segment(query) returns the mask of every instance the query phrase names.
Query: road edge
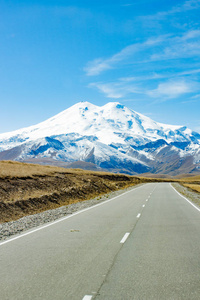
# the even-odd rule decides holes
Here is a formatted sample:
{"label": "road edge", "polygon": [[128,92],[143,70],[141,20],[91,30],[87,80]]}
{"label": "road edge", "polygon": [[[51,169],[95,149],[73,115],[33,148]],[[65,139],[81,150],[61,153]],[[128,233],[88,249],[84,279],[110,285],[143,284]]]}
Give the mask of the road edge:
{"label": "road edge", "polygon": [[198,207],[188,199],[176,190],[176,189],[172,184],[171,182],[170,185],[175,191],[178,195],[184,199],[190,204],[197,210],[200,212],[200,208]]}

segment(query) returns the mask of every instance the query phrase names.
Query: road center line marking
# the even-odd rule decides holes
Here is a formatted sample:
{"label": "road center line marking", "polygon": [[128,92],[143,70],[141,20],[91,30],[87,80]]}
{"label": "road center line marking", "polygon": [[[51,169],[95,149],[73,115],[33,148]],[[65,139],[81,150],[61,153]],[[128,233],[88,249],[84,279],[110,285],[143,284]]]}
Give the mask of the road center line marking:
{"label": "road center line marking", "polygon": [[131,233],[126,233],[120,242],[121,243],[125,243],[125,242],[130,234]]}
{"label": "road center line marking", "polygon": [[91,300],[93,296],[91,295],[85,295],[83,299],[81,300]]}
{"label": "road center line marking", "polygon": [[146,203],[148,200],[149,199],[146,199]]}
{"label": "road center line marking", "polygon": [[141,214],[139,213],[137,216],[137,218],[140,218]]}
{"label": "road center line marking", "polygon": [[142,206],[145,207],[145,205]]}

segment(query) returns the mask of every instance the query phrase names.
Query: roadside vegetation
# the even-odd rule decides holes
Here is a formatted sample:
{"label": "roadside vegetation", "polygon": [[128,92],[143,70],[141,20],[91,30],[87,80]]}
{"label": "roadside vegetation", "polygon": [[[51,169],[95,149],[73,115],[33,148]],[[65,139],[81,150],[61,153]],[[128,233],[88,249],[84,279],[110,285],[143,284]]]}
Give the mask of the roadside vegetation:
{"label": "roadside vegetation", "polygon": [[179,182],[179,183],[185,187],[186,187],[196,192],[200,193],[200,175],[196,176],[186,177],[180,179]]}
{"label": "roadside vegetation", "polygon": [[184,184],[182,185],[191,189],[200,193],[200,185],[198,184]]}

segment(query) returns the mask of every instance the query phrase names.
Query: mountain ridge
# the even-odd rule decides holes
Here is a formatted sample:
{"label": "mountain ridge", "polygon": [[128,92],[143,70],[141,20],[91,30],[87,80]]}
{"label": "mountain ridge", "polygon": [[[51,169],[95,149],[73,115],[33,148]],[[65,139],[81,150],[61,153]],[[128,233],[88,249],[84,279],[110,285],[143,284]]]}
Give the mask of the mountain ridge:
{"label": "mountain ridge", "polygon": [[[190,161],[189,167],[186,168],[188,172],[194,172],[198,173],[200,169],[200,135],[185,126],[169,125],[160,123],[152,120],[148,117],[136,112],[117,102],[110,102],[105,105],[100,107],[85,101],[76,104],[56,115],[38,124],[11,132],[0,134],[0,160],[9,159],[21,161],[34,160],[39,160],[47,158],[55,165],[59,160],[69,164],[78,161],[94,164],[97,169],[134,174],[149,172],[170,174],[182,172],[181,166]],[[171,156],[171,161],[166,157]]]}

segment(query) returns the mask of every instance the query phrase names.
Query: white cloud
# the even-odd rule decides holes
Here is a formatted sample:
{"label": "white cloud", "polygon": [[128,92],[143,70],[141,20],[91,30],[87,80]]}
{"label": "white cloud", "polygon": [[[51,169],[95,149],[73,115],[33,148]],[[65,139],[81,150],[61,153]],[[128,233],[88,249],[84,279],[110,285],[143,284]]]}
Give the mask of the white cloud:
{"label": "white cloud", "polygon": [[[191,93],[195,93],[200,90],[199,83],[191,80],[187,78],[187,80],[181,77],[174,78],[164,82],[158,84],[157,88],[153,89],[149,89],[143,85],[143,87],[141,84],[137,85],[136,82],[137,77],[121,78],[115,82],[97,82],[89,84],[89,87],[95,88],[102,93],[108,98],[113,98],[118,99],[123,98],[128,96],[129,97],[138,94],[149,97],[161,100],[159,101],[164,101],[168,99],[174,99],[187,94]],[[149,81],[149,79],[160,79],[167,78],[170,76],[157,77],[155,73],[155,76],[139,77],[139,81],[145,80]],[[191,101],[195,99],[199,98],[199,94],[194,96],[190,96]]]}
{"label": "white cloud", "polygon": [[153,73],[153,74],[141,76],[134,76],[124,77],[120,78],[120,81],[123,82],[128,82],[126,83],[130,82],[143,81],[155,80],[167,77],[169,77],[169,73],[168,75],[163,75],[155,73]]}
{"label": "white cloud", "polygon": [[95,59],[95,60],[88,63],[84,70],[88,76],[98,75],[102,72],[106,70],[111,69],[118,63],[127,59],[134,54],[160,44],[161,43],[165,40],[167,36],[165,35],[163,36],[155,37],[147,39],[147,40],[142,43],[138,43],[132,44],[124,48],[119,52],[115,54],[109,58],[105,59],[101,58]]}
{"label": "white cloud", "polygon": [[93,61],[88,63],[88,64],[84,69],[84,70],[88,76],[92,76],[97,75],[106,70],[111,69],[112,69],[112,67],[109,61],[110,60],[96,59]]}
{"label": "white cloud", "polygon": [[138,43],[132,44],[124,48],[112,56],[106,59],[100,58],[90,62],[88,64],[85,68],[86,74],[89,76],[99,75],[104,71],[115,68],[120,63],[125,63],[129,64],[134,63],[145,63],[158,61],[162,60],[166,60],[179,59],[183,58],[200,56],[200,30],[190,30],[179,36],[162,35],[157,37],[153,37],[148,39],[142,43]]}
{"label": "white cloud", "polygon": [[182,10],[184,10],[184,11],[196,9],[200,7],[200,0],[187,0],[182,6]]}
{"label": "white cloud", "polygon": [[96,87],[98,90],[106,95],[106,97],[111,98],[113,98],[118,99],[123,97],[124,96],[124,92],[118,87],[114,84],[97,83],[93,83],[88,86],[92,87]]}
{"label": "white cloud", "polygon": [[122,98],[126,96],[131,93],[132,94],[140,94],[141,92],[138,88],[132,85],[126,84],[127,83],[118,82],[104,83],[99,82],[95,83],[92,83],[88,86],[97,88],[100,92],[104,93],[107,98],[113,98],[117,99]]}
{"label": "white cloud", "polygon": [[126,47],[119,52],[113,55],[112,57],[105,59],[100,58],[88,63],[84,70],[85,70],[87,75],[89,76],[98,75],[102,72],[109,69],[112,69],[113,67],[116,63],[121,61],[128,57],[130,55],[137,51],[138,45],[139,44],[134,44]]}
{"label": "white cloud", "polygon": [[200,94],[197,94],[193,96],[192,95],[191,99],[200,99]]}
{"label": "white cloud", "polygon": [[153,15],[143,16],[139,18],[144,19],[146,20],[144,21],[151,20],[161,20],[167,17],[168,16],[173,14],[185,12],[191,10],[198,9],[200,6],[200,0],[188,0],[183,3],[184,4],[174,6],[170,9],[166,11],[161,11]]}
{"label": "white cloud", "polygon": [[119,79],[121,82],[125,82],[129,83],[132,82],[140,82],[145,81],[156,80],[175,77],[182,77],[186,75],[193,75],[198,74],[200,73],[200,69],[198,68],[196,69],[188,70],[180,72],[174,72],[173,74],[169,73],[165,73],[159,74],[155,72],[151,74],[142,76],[135,76],[123,77]]}
{"label": "white cloud", "polygon": [[177,98],[187,93],[190,93],[197,89],[197,83],[193,82],[187,82],[183,80],[177,80],[173,81],[169,81],[162,83],[160,83],[156,89],[148,91],[147,93],[150,97],[157,98],[168,99]]}
{"label": "white cloud", "polygon": [[184,34],[182,39],[185,40],[196,38],[200,36],[200,30],[191,30],[189,31]]}
{"label": "white cloud", "polygon": [[200,30],[193,30],[185,32],[182,36],[178,36],[167,38],[164,45],[163,46],[162,51],[157,52],[153,53],[150,57],[150,61],[164,60],[168,60],[178,58],[182,58],[198,56],[200,55]]}
{"label": "white cloud", "polygon": [[177,76],[191,75],[197,74],[200,73],[200,69],[194,69],[192,70],[188,70],[181,72],[177,73],[176,76],[179,75]]}

